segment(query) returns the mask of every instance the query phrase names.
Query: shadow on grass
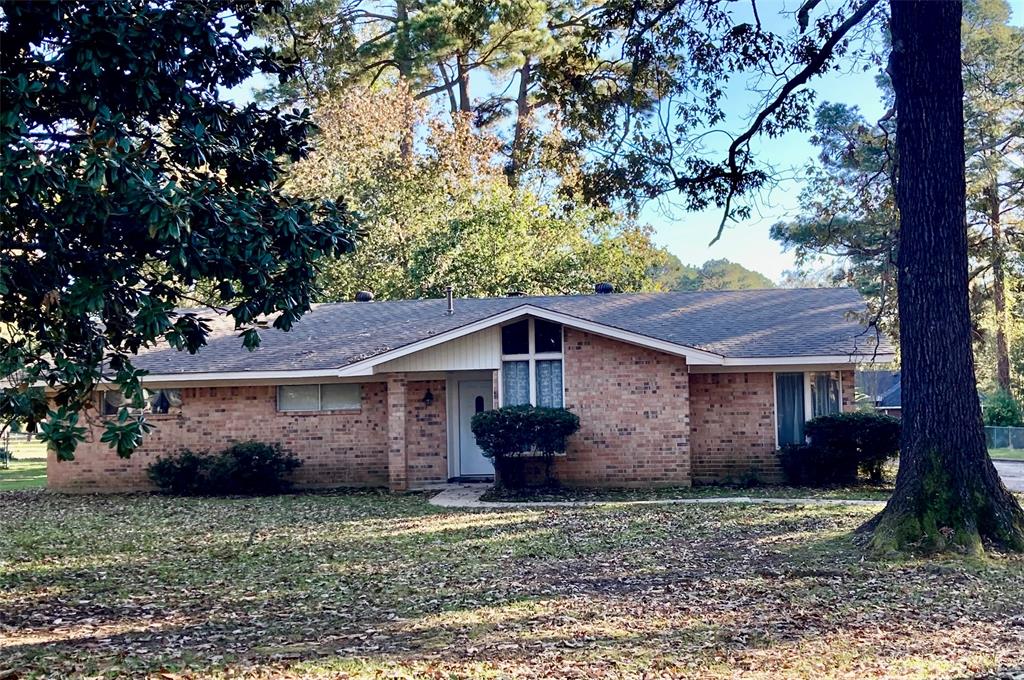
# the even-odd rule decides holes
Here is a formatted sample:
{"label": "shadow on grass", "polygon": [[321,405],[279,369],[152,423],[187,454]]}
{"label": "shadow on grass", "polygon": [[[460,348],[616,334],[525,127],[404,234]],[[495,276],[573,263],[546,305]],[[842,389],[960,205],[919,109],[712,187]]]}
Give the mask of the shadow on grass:
{"label": "shadow on grass", "polygon": [[50,674],[140,673],[185,668],[199,675],[256,667],[268,677],[285,668],[331,669],[351,664],[446,664],[471,677],[478,662],[535,671],[561,654],[621,670],[661,662],[680,668],[733,668],[735,664],[802,663],[801,656],[845,663],[865,630],[884,630],[886,637],[867,655],[884,663],[895,660],[908,645],[930,660],[958,654],[932,622],[947,621],[1002,645],[1011,641],[993,637],[992,622],[1024,614],[1019,594],[1024,572],[1021,561],[1009,561],[985,577],[946,579],[919,566],[895,567],[866,563],[850,535],[865,511],[841,508],[659,506],[489,513],[441,511],[416,498],[318,494],[267,499],[191,500],[139,496],[129,499],[43,499],[25,503],[0,540],[7,580],[0,601],[0,667]]}

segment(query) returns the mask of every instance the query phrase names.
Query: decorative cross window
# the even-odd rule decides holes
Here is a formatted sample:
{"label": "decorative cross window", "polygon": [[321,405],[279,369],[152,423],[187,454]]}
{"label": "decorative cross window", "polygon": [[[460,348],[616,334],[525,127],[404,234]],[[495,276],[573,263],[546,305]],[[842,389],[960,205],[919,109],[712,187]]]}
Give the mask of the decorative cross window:
{"label": "decorative cross window", "polygon": [[563,329],[561,325],[541,319],[528,318],[502,326],[502,395],[502,406],[529,404],[545,407],[563,407]]}

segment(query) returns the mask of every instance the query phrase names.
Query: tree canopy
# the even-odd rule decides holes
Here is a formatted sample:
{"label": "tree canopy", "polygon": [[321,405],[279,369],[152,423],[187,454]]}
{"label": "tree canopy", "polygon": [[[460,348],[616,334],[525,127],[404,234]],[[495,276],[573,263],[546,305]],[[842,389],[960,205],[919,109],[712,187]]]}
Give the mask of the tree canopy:
{"label": "tree canopy", "polygon": [[[494,158],[501,141],[457,118],[456,123],[431,118],[426,106],[414,102],[406,89],[378,84],[372,92],[354,86],[342,93],[319,99],[315,114],[319,129],[317,152],[289,169],[289,186],[298,194],[314,197],[346,195],[361,218],[362,241],[356,251],[322,263],[319,298],[324,301],[350,300],[357,290],[371,290],[379,300],[443,296],[448,284],[461,296],[505,295],[513,291],[528,294],[592,293],[595,282],[610,282],[621,292],[655,288],[649,273],[662,265],[668,255],[651,243],[649,230],[613,210],[562,200],[527,187],[510,187]],[[418,142],[410,155],[403,150],[403,139],[408,119],[395,113],[413,111]]]}
{"label": "tree canopy", "polygon": [[[0,246],[0,373],[8,382],[0,391],[3,426],[19,420],[33,428],[41,422],[42,436],[61,458],[70,458],[84,431],[78,416],[92,402],[94,387],[109,382],[136,403],[142,399],[141,372],[131,365],[134,352],[162,341],[179,350],[198,351],[209,331],[201,315],[175,310],[191,300],[198,282],[213,282],[217,304],[233,317],[245,347],[256,347],[261,324],[288,330],[311,305],[316,260],[351,249],[354,225],[345,208],[331,201],[298,199],[281,189],[283,164],[308,154],[309,112],[229,103],[221,93],[260,71],[288,77],[289,71],[266,49],[249,46],[257,22],[274,4],[223,0],[200,3],[172,0],[143,3],[110,0],[106,2],[3,2],[0,26],[0,149],[2,153]],[[149,425],[123,408],[117,421],[107,423],[103,438],[123,456],[131,453]],[[50,403],[38,385],[56,390]]]}
{"label": "tree canopy", "polygon": [[714,259],[706,261],[701,266],[685,265],[674,255],[669,254],[665,265],[657,271],[652,273],[658,286],[668,290],[690,291],[707,290],[736,290],[766,288],[771,288],[776,285],[766,276],[727,259]]}

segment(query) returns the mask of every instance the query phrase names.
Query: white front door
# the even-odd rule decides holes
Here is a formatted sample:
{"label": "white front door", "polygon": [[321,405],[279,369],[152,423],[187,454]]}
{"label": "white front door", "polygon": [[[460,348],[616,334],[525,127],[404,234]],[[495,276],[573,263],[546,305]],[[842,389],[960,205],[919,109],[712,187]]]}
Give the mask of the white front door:
{"label": "white front door", "polygon": [[460,476],[481,476],[494,474],[493,464],[489,458],[485,457],[477,444],[471,429],[471,418],[477,413],[492,408],[492,388],[491,381],[467,380],[458,382],[458,405]]}

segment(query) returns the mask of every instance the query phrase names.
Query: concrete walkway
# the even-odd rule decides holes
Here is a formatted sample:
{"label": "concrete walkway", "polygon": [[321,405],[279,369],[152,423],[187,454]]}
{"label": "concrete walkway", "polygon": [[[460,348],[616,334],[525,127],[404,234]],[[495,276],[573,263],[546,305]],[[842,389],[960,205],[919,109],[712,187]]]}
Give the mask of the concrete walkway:
{"label": "concrete walkway", "polygon": [[1024,492],[1024,461],[998,460],[994,460],[993,462],[1002,480],[1008,489],[1012,491]]}
{"label": "concrete walkway", "polygon": [[[787,504],[810,505],[880,505],[885,503],[880,500],[765,497],[733,496],[697,498],[671,498],[651,500],[595,501],[554,501],[498,502],[481,501],[479,497],[490,488],[490,484],[480,483],[445,484],[439,493],[433,496],[429,502],[436,506],[450,508],[508,509],[523,508],[583,507],[601,505],[709,504]],[[1004,483],[1011,491],[1024,492],[1024,461],[995,460],[994,463]]]}
{"label": "concrete walkway", "polygon": [[565,507],[583,507],[603,505],[712,504],[772,504],[795,505],[883,505],[884,501],[858,499],[854,500],[811,498],[781,498],[777,497],[765,498],[743,496],[644,500],[602,501],[540,501],[518,502],[495,502],[481,501],[480,496],[489,489],[489,484],[452,484],[430,499],[430,503],[436,506],[448,508],[518,509]]}

